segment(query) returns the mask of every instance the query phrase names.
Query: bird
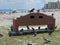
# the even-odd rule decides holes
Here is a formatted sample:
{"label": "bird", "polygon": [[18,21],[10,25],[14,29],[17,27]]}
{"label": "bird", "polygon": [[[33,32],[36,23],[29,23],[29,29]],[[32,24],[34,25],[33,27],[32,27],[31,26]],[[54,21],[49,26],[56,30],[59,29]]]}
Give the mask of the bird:
{"label": "bird", "polygon": [[48,39],[44,38],[43,38],[45,42],[46,43],[52,42]]}
{"label": "bird", "polygon": [[40,26],[37,28],[40,29]]}
{"label": "bird", "polygon": [[57,27],[56,25],[55,30]]}
{"label": "bird", "polygon": [[2,33],[1,35],[0,33],[0,37],[3,37]]}
{"label": "bird", "polygon": [[34,11],[36,9],[32,8],[34,9],[29,10],[30,13]]}
{"label": "bird", "polygon": [[29,29],[28,25],[27,28],[28,29]]}
{"label": "bird", "polygon": [[37,11],[39,14],[40,10],[40,9],[38,9]]}
{"label": "bird", "polygon": [[36,33],[34,28],[32,28],[33,36],[34,37],[38,34]]}
{"label": "bird", "polygon": [[33,45],[29,43],[28,43],[28,45]]}
{"label": "bird", "polygon": [[19,30],[22,31],[23,31],[23,29]]}
{"label": "bird", "polygon": [[11,28],[11,31],[13,31],[13,26],[9,27]]}

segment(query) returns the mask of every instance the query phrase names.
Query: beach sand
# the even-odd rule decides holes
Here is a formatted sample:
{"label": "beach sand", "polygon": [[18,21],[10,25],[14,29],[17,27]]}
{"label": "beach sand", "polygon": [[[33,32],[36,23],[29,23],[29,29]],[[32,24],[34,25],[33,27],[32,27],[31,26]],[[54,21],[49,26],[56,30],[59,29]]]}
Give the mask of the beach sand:
{"label": "beach sand", "polygon": [[13,19],[24,15],[28,13],[15,13],[13,14],[0,14],[0,26],[11,26],[13,22]]}

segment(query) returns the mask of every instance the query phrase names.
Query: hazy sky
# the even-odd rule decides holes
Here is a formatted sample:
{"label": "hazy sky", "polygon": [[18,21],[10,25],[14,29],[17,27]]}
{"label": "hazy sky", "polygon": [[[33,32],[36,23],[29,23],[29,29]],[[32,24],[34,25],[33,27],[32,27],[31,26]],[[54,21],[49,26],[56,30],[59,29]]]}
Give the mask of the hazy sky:
{"label": "hazy sky", "polygon": [[45,3],[49,2],[54,1],[54,2],[58,0],[0,0],[0,9],[27,9],[34,8],[38,9],[42,8]]}

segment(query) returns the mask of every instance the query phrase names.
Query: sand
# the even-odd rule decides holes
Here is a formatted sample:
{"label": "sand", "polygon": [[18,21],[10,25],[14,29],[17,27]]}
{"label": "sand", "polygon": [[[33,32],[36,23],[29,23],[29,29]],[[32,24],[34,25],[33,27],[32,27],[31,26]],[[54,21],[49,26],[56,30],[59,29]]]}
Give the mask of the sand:
{"label": "sand", "polygon": [[[25,13],[15,13],[13,14],[0,14],[0,26],[11,26],[13,22],[13,18],[14,19],[21,16],[22,14],[22,17]],[[26,14],[27,14],[28,13],[26,13]]]}
{"label": "sand", "polygon": [[[13,19],[18,17],[23,16],[29,13],[15,13],[13,14],[0,14],[0,26],[11,26],[13,23]],[[59,29],[60,27],[60,12],[40,12],[51,16],[53,16],[50,14],[54,13],[54,17],[56,20],[56,24],[58,27]]]}

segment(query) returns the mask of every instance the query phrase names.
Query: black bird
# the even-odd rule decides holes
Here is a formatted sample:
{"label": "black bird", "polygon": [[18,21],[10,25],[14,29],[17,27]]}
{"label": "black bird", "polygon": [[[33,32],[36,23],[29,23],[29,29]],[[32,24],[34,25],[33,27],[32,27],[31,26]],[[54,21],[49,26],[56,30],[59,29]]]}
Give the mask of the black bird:
{"label": "black bird", "polygon": [[36,9],[32,8],[34,9],[29,10],[30,13],[34,11]]}
{"label": "black bird", "polygon": [[43,38],[45,42],[46,43],[52,42],[48,39],[44,38]]}
{"label": "black bird", "polygon": [[33,35],[34,37],[38,34],[36,33],[34,28],[32,28]]}
{"label": "black bird", "polygon": [[38,9],[37,11],[39,14],[40,10],[40,9]]}
{"label": "black bird", "polygon": [[33,45],[29,43],[28,43],[28,45]]}
{"label": "black bird", "polygon": [[56,25],[55,30],[57,27]]}
{"label": "black bird", "polygon": [[13,31],[13,26],[9,27],[11,28],[11,31]]}
{"label": "black bird", "polygon": [[22,31],[23,31],[23,29],[19,30]]}
{"label": "black bird", "polygon": [[37,28],[40,29],[40,26]]}
{"label": "black bird", "polygon": [[0,37],[3,37],[2,33],[1,35],[0,33]]}
{"label": "black bird", "polygon": [[27,28],[28,29],[29,29],[28,25]]}

